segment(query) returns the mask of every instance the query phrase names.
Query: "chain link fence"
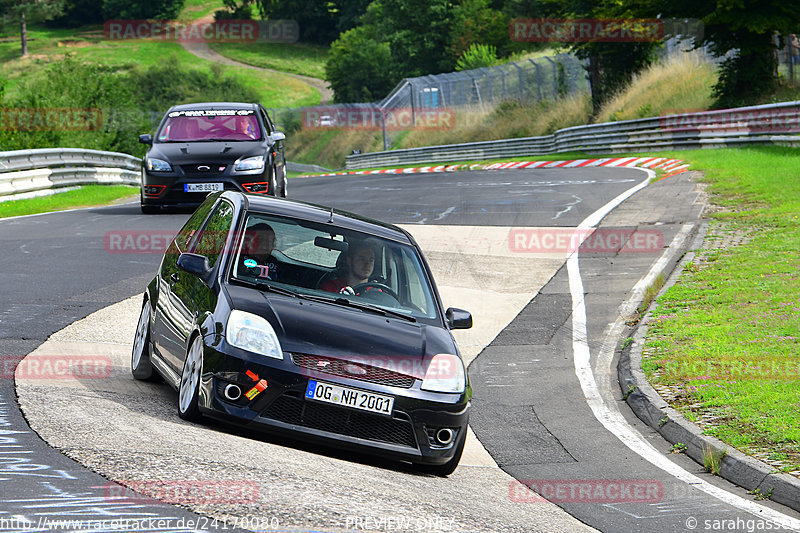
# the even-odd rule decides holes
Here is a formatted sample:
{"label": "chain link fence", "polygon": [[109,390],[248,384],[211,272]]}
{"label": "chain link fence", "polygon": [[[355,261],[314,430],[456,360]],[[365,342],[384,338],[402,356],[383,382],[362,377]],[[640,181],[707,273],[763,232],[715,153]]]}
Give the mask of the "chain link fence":
{"label": "chain link fence", "polygon": [[531,101],[554,100],[571,93],[590,91],[583,61],[567,53],[553,56],[509,62],[504,64],[470,70],[403,79],[385,98],[377,102],[340,104],[297,108],[269,108],[273,121],[288,131],[309,127],[314,128],[357,124],[364,128],[382,131],[385,149],[391,144],[390,136],[402,129],[397,127],[407,114],[409,119],[404,121],[413,125],[424,115],[439,110],[489,109],[501,102],[513,99]]}

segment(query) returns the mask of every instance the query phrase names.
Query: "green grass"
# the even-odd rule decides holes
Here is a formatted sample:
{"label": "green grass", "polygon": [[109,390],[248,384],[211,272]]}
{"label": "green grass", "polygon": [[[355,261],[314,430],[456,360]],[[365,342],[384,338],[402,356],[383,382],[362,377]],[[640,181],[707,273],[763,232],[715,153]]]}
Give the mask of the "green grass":
{"label": "green grass", "polygon": [[[714,202],[725,209],[712,217],[712,234],[718,237],[706,240],[706,250],[685,270],[679,281],[660,298],[648,333],[643,368],[651,381],[670,387],[678,395],[674,406],[695,419],[703,418],[704,431],[743,451],[786,455],[789,461],[800,465],[800,263],[800,149],[767,147],[762,148],[703,150],[670,154],[692,162],[692,168],[704,170]],[[723,247],[719,241],[729,234],[748,236],[739,246]]]}
{"label": "green grass", "polygon": [[212,16],[214,12],[224,8],[223,0],[216,0],[212,1],[206,0],[184,0],[184,7],[178,18],[181,20],[189,19],[194,20],[200,19],[207,16]]}
{"label": "green grass", "polygon": [[26,199],[0,202],[0,218],[34,214],[75,208],[104,205],[126,198],[135,199],[139,194],[139,188],[130,186],[88,185],[80,188],[47,196]]}
{"label": "green grass", "polygon": [[[73,55],[77,60],[122,68],[134,65],[146,67],[157,65],[167,57],[175,55],[183,65],[195,68],[209,68],[211,63],[188,52],[179,43],[142,40],[104,40],[101,28],[81,31],[30,27],[29,58],[19,58],[19,40],[13,32],[6,32],[0,40],[0,78],[7,79],[6,98],[14,98],[21,82],[42,76],[48,62],[60,60],[66,54]],[[287,107],[315,105],[320,102],[320,93],[296,79],[282,74],[239,67],[223,66],[223,73],[230,73],[246,85],[257,90],[261,103],[268,107]]]}
{"label": "green grass", "polygon": [[259,67],[298,74],[323,79],[325,74],[325,64],[328,50],[324,47],[305,43],[268,43],[259,42],[255,43],[210,43],[211,48],[221,54],[234,60]]}

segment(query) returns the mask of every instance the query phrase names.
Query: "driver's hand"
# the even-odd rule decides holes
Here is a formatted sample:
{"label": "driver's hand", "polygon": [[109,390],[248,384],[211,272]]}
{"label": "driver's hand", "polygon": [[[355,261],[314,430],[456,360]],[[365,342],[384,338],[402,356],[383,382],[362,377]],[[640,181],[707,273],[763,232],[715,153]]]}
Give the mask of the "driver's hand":
{"label": "driver's hand", "polygon": [[355,293],[354,289],[350,286],[345,286],[338,292],[341,294],[354,296],[356,294]]}

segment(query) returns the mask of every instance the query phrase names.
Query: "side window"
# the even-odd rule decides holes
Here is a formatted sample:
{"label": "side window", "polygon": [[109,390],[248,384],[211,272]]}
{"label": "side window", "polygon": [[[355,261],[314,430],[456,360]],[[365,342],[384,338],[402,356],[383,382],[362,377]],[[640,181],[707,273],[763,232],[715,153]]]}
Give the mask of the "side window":
{"label": "side window", "polygon": [[259,107],[259,112],[263,121],[265,125],[266,130],[266,134],[271,134],[274,130],[274,126],[271,121],[267,112],[263,108]]}
{"label": "side window", "polygon": [[209,199],[200,206],[190,218],[176,236],[175,241],[181,251],[187,251],[192,240],[199,230],[203,222],[213,207],[215,200]]}
{"label": "side window", "polygon": [[196,253],[208,257],[209,263],[212,267],[216,265],[218,259],[222,252],[233,221],[233,216],[234,210],[232,205],[223,201],[218,204],[216,209],[209,218],[207,223],[199,235],[194,251]]}

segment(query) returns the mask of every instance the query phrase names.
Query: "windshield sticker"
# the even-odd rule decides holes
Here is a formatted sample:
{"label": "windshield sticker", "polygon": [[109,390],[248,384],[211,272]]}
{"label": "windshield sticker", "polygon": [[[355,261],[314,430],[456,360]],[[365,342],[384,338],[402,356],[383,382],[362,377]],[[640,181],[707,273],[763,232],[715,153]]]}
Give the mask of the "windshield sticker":
{"label": "windshield sticker", "polygon": [[190,117],[201,117],[224,116],[246,116],[254,114],[254,110],[240,110],[225,109],[221,110],[197,110],[175,111],[168,114],[169,118],[174,118],[183,116]]}
{"label": "windshield sticker", "polygon": [[244,261],[244,265],[247,267],[252,268],[257,266],[257,262],[255,260],[251,259],[247,259]]}

